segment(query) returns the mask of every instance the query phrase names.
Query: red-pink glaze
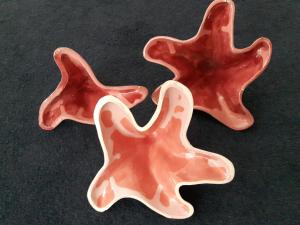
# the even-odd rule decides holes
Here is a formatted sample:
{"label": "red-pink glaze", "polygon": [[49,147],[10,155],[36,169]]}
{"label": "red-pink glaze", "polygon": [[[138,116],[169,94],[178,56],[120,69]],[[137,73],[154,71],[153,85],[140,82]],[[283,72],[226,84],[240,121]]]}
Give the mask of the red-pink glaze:
{"label": "red-pink glaze", "polygon": [[73,50],[68,48],[58,48],[54,53],[54,59],[60,70],[62,78],[57,88],[41,105],[39,113],[39,124],[42,129],[51,130],[60,124],[61,121],[68,119],[87,124],[94,124],[93,117],[93,112],[96,104],[99,99],[100,98],[107,95],[111,95],[115,96],[124,102],[128,107],[132,107],[144,100],[147,95],[147,88],[140,86],[122,86],[118,87],[106,86],[100,83],[96,78],[92,70],[85,60],[77,53]]}
{"label": "red-pink glaze", "polygon": [[221,184],[231,181],[234,176],[234,168],[231,162],[223,156],[195,148],[188,141],[186,135],[193,109],[193,99],[189,90],[183,85],[175,81],[167,81],[161,88],[157,109],[148,124],[143,127],[138,126],[128,108],[119,100],[109,95],[99,100],[94,111],[94,118],[105,159],[104,165],[98,173],[89,187],[88,198],[91,205],[98,211],[104,211],[121,198],[133,198],[142,202],[153,210],[162,215],[171,218],[187,218],[193,214],[193,207],[181,198],[179,191],[180,185],[190,185],[206,183]]}
{"label": "red-pink glaze", "polygon": [[[195,36],[187,40],[180,40],[168,37],[161,36],[151,39],[146,45],[144,49],[144,56],[146,60],[160,64],[170,69],[175,75],[174,80],[181,82],[191,90],[194,100],[194,108],[207,112],[221,122],[231,128],[237,130],[242,130],[248,128],[253,124],[254,120],[251,114],[242,103],[242,95],[246,86],[259,76],[266,67],[270,60],[272,48],[271,43],[267,38],[260,38],[254,42],[251,46],[243,49],[235,49],[233,42],[234,2],[231,0],[216,0],[211,3],[207,10],[202,23],[198,32]],[[154,101],[157,102],[159,88],[152,95]]]}

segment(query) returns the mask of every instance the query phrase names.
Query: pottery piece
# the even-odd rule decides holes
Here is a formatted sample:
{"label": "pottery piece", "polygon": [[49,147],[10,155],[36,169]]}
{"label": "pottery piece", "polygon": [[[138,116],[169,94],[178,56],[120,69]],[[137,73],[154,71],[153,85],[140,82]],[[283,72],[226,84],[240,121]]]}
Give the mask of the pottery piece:
{"label": "pottery piece", "polygon": [[92,70],[85,60],[76,52],[74,50],[67,48],[58,48],[54,53],[54,59],[61,72],[61,80],[54,92],[42,103],[39,112],[39,124],[42,129],[51,130],[58,126],[63,120],[68,119],[87,124],[94,124],[93,113],[96,104],[100,97],[111,95],[115,96],[124,102],[128,107],[132,107],[144,100],[147,95],[147,88],[140,86],[105,86],[98,81]]}
{"label": "pottery piece", "polygon": [[[171,70],[175,75],[174,80],[178,81],[185,85],[191,90],[194,100],[194,108],[206,112],[230,128],[237,130],[242,130],[251,126],[254,122],[253,116],[244,105],[242,101],[242,95],[245,88],[262,73],[270,61],[272,48],[271,43],[267,38],[260,38],[247,48],[241,49],[234,48],[233,33],[233,27],[235,7],[233,0],[216,0],[211,3],[206,12],[203,21],[197,34],[193,37],[187,40],[180,40],[170,37],[160,36],[152,38],[146,45],[144,49],[144,59],[164,66]],[[152,95],[154,101],[157,103],[159,88]]]}
{"label": "pottery piece", "polygon": [[143,203],[156,212],[166,217],[180,219],[190,217],[194,211],[192,205],[181,198],[179,191],[180,185],[211,184],[223,184],[231,181],[234,176],[234,168],[231,162],[223,156],[193,147],[189,142],[186,135],[193,111],[193,99],[189,90],[183,85],[175,81],[167,81],[161,88],[156,111],[150,121],[143,127],[139,126],[127,106],[118,99],[112,96],[106,96],[100,99],[96,106],[94,113],[94,119],[104,156],[104,164],[90,185],[87,196],[90,203],[95,210],[102,212],[111,207],[114,203],[123,198],[133,198]]}

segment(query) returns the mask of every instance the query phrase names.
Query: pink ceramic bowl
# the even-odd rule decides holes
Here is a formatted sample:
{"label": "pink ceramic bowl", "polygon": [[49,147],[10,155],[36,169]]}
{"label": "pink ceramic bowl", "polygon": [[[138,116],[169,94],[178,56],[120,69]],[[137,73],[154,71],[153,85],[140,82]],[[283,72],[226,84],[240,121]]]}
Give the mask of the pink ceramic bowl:
{"label": "pink ceramic bowl", "polygon": [[[191,90],[194,100],[194,108],[207,112],[212,116],[230,128],[237,130],[242,130],[248,128],[253,124],[254,120],[252,115],[244,105],[242,101],[242,95],[245,88],[262,73],[270,61],[272,48],[271,43],[267,38],[260,38],[254,42],[251,46],[243,49],[234,48],[233,33],[234,13],[235,9],[233,0],[216,0],[211,3],[206,12],[202,23],[199,30],[195,36],[187,40],[179,40],[174,38],[162,36],[152,38],[146,45],[144,49],[144,56],[146,60],[163,65],[171,70],[175,75],[174,80],[181,82]],[[152,96],[154,101],[157,102],[159,90],[158,88]]]}
{"label": "pink ceramic bowl", "polygon": [[93,124],[93,112],[98,99],[107,95],[112,95],[118,98],[129,107],[132,107],[144,100],[147,95],[147,88],[140,86],[119,86],[121,87],[105,86],[99,82],[88,64],[80,55],[73,50],[68,48],[58,48],[54,53],[54,59],[60,70],[62,77],[60,82],[55,90],[41,105],[39,113],[39,124],[42,129],[51,130],[60,124],[63,120],[68,119],[87,124]]}
{"label": "pink ceramic bowl", "polygon": [[179,191],[181,185],[191,185],[207,183],[212,184],[223,184],[231,181],[234,176],[234,168],[231,162],[223,156],[193,147],[187,139],[186,134],[191,118],[193,110],[193,99],[189,90],[183,85],[175,81],[169,81],[162,85],[156,111],[150,121],[144,127],[140,127],[136,122],[128,107],[118,99],[112,96],[105,96],[98,101],[94,113],[94,119],[104,156],[104,164],[90,185],[87,195],[89,201],[94,209],[101,212],[106,210],[119,200],[123,198],[133,198],[143,203],[156,212],[166,217],[180,219],[187,218],[193,214],[193,207],[181,198]]}

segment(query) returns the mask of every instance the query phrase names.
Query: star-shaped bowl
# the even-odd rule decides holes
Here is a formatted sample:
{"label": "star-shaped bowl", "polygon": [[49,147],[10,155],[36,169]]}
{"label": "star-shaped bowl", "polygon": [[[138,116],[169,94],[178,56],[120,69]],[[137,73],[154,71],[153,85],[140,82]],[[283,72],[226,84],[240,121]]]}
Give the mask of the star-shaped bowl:
{"label": "star-shaped bowl", "polygon": [[122,100],[128,107],[132,107],[144,100],[147,95],[147,88],[140,86],[106,86],[99,82],[88,64],[78,53],[71,49],[67,48],[58,48],[54,53],[54,59],[61,72],[61,80],[54,92],[44,100],[40,107],[39,114],[39,124],[42,129],[51,130],[58,126],[63,120],[68,119],[87,124],[93,124],[93,112],[98,99],[107,95],[112,95]]}
{"label": "star-shaped bowl", "polygon": [[[272,48],[271,43],[267,38],[260,38],[247,48],[241,49],[234,48],[233,35],[233,28],[235,7],[233,0],[216,0],[211,3],[206,12],[202,23],[199,30],[195,36],[187,40],[181,40],[169,37],[159,36],[151,39],[146,45],[144,49],[144,58],[149,61],[163,65],[172,71],[175,75],[174,80],[181,82],[191,90],[194,100],[194,108],[206,112],[230,128],[237,130],[242,130],[251,126],[254,121],[253,117],[242,101],[242,95],[246,87],[262,73],[270,61]],[[159,88],[152,95],[154,101],[157,103]]]}
{"label": "star-shaped bowl", "polygon": [[99,100],[94,111],[94,119],[104,156],[104,164],[90,185],[87,196],[90,203],[94,209],[101,212],[107,210],[117,201],[123,198],[133,198],[143,203],[151,209],[164,216],[170,218],[182,219],[191,216],[194,212],[192,205],[181,198],[179,191],[180,185],[211,184],[223,184],[231,181],[234,176],[234,168],[231,162],[223,156],[193,147],[189,142],[186,135],[193,111],[193,99],[189,90],[183,85],[175,81],[169,81],[162,85],[156,111],[151,119],[144,127],[140,127],[136,122],[128,107],[118,99],[112,96],[106,96]]}

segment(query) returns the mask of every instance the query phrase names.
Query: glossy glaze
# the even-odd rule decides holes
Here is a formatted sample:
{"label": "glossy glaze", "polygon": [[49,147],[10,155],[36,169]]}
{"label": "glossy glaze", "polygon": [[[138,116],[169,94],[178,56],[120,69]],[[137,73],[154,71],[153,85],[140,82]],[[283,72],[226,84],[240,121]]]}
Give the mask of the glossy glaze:
{"label": "glossy glaze", "polygon": [[41,105],[39,113],[39,124],[42,129],[51,130],[58,126],[61,121],[68,119],[88,124],[93,124],[93,112],[96,104],[99,99],[100,98],[107,95],[112,95],[117,97],[123,101],[128,107],[132,107],[144,100],[147,95],[147,89],[140,86],[122,86],[118,87],[106,86],[100,83],[96,78],[92,70],[83,58],[73,50],[68,48],[59,48],[54,53],[54,59],[61,72],[62,78],[57,88]]}
{"label": "glossy glaze", "polygon": [[[229,0],[216,0],[211,3],[207,10],[202,23],[198,32],[195,36],[187,40],[180,40],[168,37],[161,36],[151,39],[146,45],[144,49],[144,56],[146,60],[160,64],[170,69],[175,75],[174,80],[181,82],[191,90],[194,100],[194,108],[204,111],[208,113],[229,127],[236,130],[242,130],[248,128],[253,124],[254,120],[251,114],[242,103],[242,94],[246,86],[256,78],[266,67],[269,62],[271,55],[271,42],[265,38],[260,38],[254,42],[251,46],[243,49],[235,49],[233,42],[233,29],[234,13],[235,9],[233,1]],[[157,101],[159,89],[153,93],[153,101]]]}
{"label": "glossy glaze", "polygon": [[181,198],[179,191],[180,185],[190,185],[206,183],[221,184],[231,181],[234,176],[234,168],[231,162],[223,156],[195,148],[189,144],[186,135],[193,109],[193,99],[189,90],[179,82],[173,81],[168,81],[162,87],[156,111],[146,126],[142,127],[138,126],[128,108],[117,99],[111,96],[106,96],[98,101],[94,114],[94,118],[105,159],[104,165],[95,177],[88,190],[88,199],[93,208],[99,211],[104,211],[121,198],[133,198],[142,202],[150,208],[163,216],[171,218],[187,218],[193,214],[193,207]]}

